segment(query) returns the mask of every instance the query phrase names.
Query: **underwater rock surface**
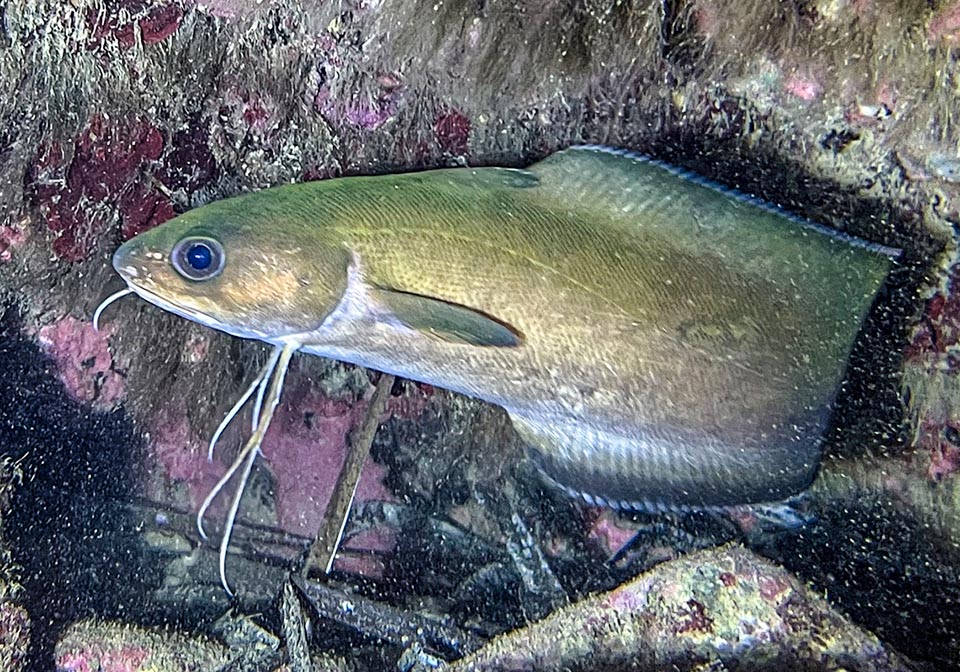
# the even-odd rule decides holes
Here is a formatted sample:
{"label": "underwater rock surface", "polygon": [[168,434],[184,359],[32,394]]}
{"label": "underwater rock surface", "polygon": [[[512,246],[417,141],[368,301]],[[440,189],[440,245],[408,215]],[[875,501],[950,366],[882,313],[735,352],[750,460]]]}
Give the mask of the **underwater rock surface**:
{"label": "underwater rock surface", "polygon": [[699,670],[735,666],[739,670],[801,670],[855,669],[865,672],[904,672],[911,669],[898,655],[889,651],[871,634],[853,625],[789,573],[736,545],[696,553],[662,565],[606,593],[597,594],[555,612],[544,620],[492,640],[487,646],[447,667],[452,672],[500,672],[524,670],[552,671],[675,670]]}
{"label": "underwater rock surface", "polygon": [[186,636],[179,633],[157,629],[152,630],[123,624],[92,621],[81,621],[71,626],[63,635],[56,645],[55,656],[57,672],[85,672],[95,670],[103,672],[130,672],[151,670],[157,672],[196,672],[220,669],[229,660],[226,647],[203,638]]}

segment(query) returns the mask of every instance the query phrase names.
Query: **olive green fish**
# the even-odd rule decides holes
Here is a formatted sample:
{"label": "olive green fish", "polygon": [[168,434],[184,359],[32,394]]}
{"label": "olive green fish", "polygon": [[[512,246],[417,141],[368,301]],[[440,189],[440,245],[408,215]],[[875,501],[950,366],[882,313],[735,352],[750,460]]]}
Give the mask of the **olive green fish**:
{"label": "olive green fish", "polygon": [[701,507],[779,501],[802,490],[812,481],[820,456],[820,444],[853,341],[897,251],[836,234],[652,160],[607,148],[584,146],[561,151],[526,169],[460,168],[394,175],[343,178],[274,188],[202,206],[127,242],[114,254],[114,266],[133,292],[163,308],[219,330],[276,345],[275,355],[228,418],[258,389],[257,430],[244,455],[255,454],[282,386],[282,375],[294,350],[329,357],[450,389],[504,407],[540,468],[552,480],[589,501],[629,507]]}

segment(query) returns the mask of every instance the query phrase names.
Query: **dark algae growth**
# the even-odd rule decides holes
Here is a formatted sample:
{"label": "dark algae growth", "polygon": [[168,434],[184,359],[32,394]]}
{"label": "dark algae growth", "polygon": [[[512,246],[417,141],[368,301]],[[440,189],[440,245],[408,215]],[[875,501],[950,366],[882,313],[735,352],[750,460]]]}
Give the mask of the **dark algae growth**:
{"label": "dark algae growth", "polygon": [[18,385],[0,385],[0,454],[18,463],[22,472],[3,520],[6,539],[13,546],[12,560],[22,568],[16,573],[27,597],[24,603],[35,625],[30,658],[37,660],[35,669],[53,669],[53,646],[63,627],[76,619],[96,613],[124,614],[144,587],[150,573],[141,562],[139,547],[129,531],[134,521],[113,503],[136,495],[131,470],[118,465],[126,464],[137,441],[131,421],[121,414],[95,413],[69,397],[63,385],[49,375],[51,360],[21,333],[22,322],[15,307],[0,306],[0,380],[18,380]]}

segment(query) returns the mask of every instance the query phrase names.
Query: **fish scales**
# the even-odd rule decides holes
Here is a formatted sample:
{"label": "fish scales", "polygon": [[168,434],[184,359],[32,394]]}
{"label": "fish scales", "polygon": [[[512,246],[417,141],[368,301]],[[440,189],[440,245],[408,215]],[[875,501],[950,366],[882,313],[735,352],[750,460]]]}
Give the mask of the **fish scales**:
{"label": "fish scales", "polygon": [[[853,341],[892,261],[888,250],[831,234],[652,161],[603,148],[581,147],[560,152],[525,170],[480,167],[340,179],[275,188],[203,206],[125,243],[115,255],[115,266],[133,291],[167,309],[225,331],[278,344],[296,343],[302,352],[335,358],[454,390],[504,407],[543,473],[567,489],[595,501],[672,506],[716,506],[781,500],[807,487],[817,469],[821,441]],[[226,258],[221,273],[199,280],[183,277],[170,262],[180,245],[200,236]]]}

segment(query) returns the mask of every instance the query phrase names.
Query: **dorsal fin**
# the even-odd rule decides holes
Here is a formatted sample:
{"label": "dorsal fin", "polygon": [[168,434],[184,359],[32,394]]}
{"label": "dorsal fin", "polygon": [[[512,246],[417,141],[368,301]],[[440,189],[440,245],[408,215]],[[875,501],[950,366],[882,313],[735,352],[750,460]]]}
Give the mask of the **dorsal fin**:
{"label": "dorsal fin", "polygon": [[639,247],[648,246],[651,240],[668,241],[671,248],[696,258],[708,254],[714,264],[722,264],[738,275],[768,280],[775,277],[781,286],[800,288],[809,305],[821,306],[819,315],[855,331],[900,250],[870,243],[799,218],[771,204],[715,184],[695,174],[640,155],[586,144],[558,152],[531,166],[528,171],[540,178],[540,185],[534,190],[544,206],[576,214],[600,226],[611,226],[627,241],[634,239]]}
{"label": "dorsal fin", "polygon": [[[645,185],[656,177],[672,177],[694,189],[689,193],[709,193],[727,200],[763,210],[778,218],[846,243],[895,259],[902,253],[900,249],[868,241],[805,219],[767,201],[713,181],[694,172],[633,151],[598,145],[575,145],[549,156],[527,168],[528,172],[539,177],[544,188],[566,193],[569,198],[590,198],[626,213],[641,209],[646,192]],[[670,189],[662,194],[671,197]]]}

